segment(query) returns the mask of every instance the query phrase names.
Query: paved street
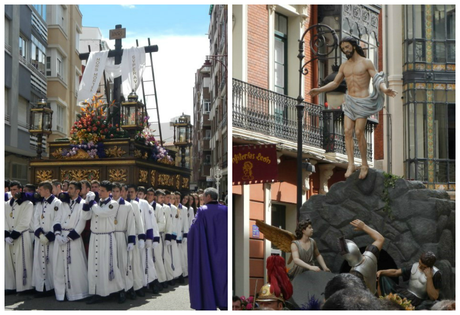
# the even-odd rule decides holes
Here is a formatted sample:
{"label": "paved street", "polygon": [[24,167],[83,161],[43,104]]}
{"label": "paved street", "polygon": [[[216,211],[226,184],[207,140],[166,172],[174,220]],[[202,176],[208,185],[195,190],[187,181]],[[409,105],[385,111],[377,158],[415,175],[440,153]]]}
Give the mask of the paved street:
{"label": "paved street", "polygon": [[135,300],[127,299],[124,304],[118,304],[116,296],[110,297],[99,303],[91,305],[86,304],[87,299],[82,301],[68,302],[70,301],[60,302],[56,301],[55,297],[35,298],[33,293],[27,294],[22,293],[18,294],[5,296],[5,309],[8,310],[190,310],[189,294],[188,279],[186,279],[186,283],[182,285],[177,285],[171,288],[169,287],[158,295],[154,295],[151,293],[146,293],[145,297],[139,297]]}

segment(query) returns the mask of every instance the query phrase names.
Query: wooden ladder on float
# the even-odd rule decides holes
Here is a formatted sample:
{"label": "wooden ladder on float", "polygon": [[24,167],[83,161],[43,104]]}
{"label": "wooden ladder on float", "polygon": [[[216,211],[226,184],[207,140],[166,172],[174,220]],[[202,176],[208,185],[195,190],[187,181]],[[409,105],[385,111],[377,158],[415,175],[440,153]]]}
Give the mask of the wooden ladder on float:
{"label": "wooden ladder on float", "polygon": [[[163,145],[160,117],[158,103],[156,87],[154,71],[153,65],[152,52],[148,52],[150,59],[150,65],[146,64],[146,68],[151,68],[151,72],[152,78],[147,80],[141,79],[141,83],[144,103],[145,109],[146,114],[148,115],[148,110],[155,110],[157,115],[157,119],[159,135],[160,139],[160,145]],[[144,83],[148,84],[152,83],[153,87],[153,93],[146,92],[144,85]],[[136,46],[139,47],[138,41],[136,38]],[[150,46],[150,38],[148,38],[148,46]],[[150,101],[153,96],[154,101]],[[148,106],[148,104],[152,104],[152,106]],[[144,76],[146,69],[144,71]]]}

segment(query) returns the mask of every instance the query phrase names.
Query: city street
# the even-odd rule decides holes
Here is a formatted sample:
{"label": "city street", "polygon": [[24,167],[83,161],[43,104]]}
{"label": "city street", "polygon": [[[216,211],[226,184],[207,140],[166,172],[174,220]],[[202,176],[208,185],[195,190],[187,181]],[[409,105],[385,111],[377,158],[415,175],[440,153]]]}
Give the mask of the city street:
{"label": "city street", "polygon": [[27,294],[23,293],[5,296],[5,310],[193,310],[190,308],[188,278],[185,283],[186,284],[169,287],[158,295],[154,295],[151,293],[146,293],[145,297],[139,297],[135,300],[128,299],[122,304],[117,304],[117,296],[109,297],[99,303],[91,305],[86,304],[87,299],[81,301],[69,302],[70,301],[60,302],[56,301],[54,296],[42,298],[35,298],[33,293]]}

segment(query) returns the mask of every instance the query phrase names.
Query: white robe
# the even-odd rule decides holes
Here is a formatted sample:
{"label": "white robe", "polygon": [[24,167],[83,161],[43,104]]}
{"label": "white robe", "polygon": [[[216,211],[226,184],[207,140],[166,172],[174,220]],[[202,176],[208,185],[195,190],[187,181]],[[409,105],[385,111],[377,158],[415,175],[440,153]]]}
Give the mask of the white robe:
{"label": "white robe", "polygon": [[33,215],[34,207],[31,201],[23,201],[20,205],[14,200],[12,206],[9,200],[5,205],[5,230],[11,234],[14,231],[21,234],[13,242],[11,246],[5,243],[5,290],[15,290],[19,292],[32,289],[33,251],[33,242],[31,233],[29,233],[29,228]]}
{"label": "white robe", "polygon": [[155,248],[153,250],[155,261],[155,267],[157,272],[158,280],[161,283],[167,281],[165,268],[164,265],[164,236],[165,220],[163,210],[163,206],[158,203],[155,203],[155,208],[152,207],[154,211],[154,215],[155,223],[157,224],[159,240],[159,245]]}
{"label": "white robe", "polygon": [[152,216],[154,216],[152,207],[148,203],[146,200],[140,199],[139,202],[139,210],[144,223],[144,229],[146,236],[146,245],[144,249],[140,251],[141,259],[142,266],[144,271],[144,287],[158,278],[155,267],[152,254],[153,254],[152,249],[147,247],[147,240],[151,240],[153,244],[153,221]]}
{"label": "white robe", "polygon": [[88,266],[87,259],[83,242],[80,236],[85,227],[86,223],[82,216],[84,200],[79,197],[75,200],[75,204],[71,207],[69,203],[62,202],[60,209],[55,217],[54,224],[53,224],[55,232],[61,227],[61,235],[67,238],[70,235],[72,239],[62,246],[56,240],[54,243],[53,269],[54,273],[54,288],[57,301],[63,301],[66,295],[69,301],[73,301],[83,299],[89,296],[88,280],[87,271]]}
{"label": "white robe", "polygon": [[143,220],[140,214],[139,209],[139,204],[136,200],[131,200],[130,203],[131,203],[134,216],[135,226],[135,232],[137,236],[135,248],[132,252],[132,258],[133,280],[133,289],[136,291],[140,289],[144,286],[144,279],[143,275],[144,271],[142,267],[140,250],[139,247],[139,235],[144,235],[145,238]]}
{"label": "white robe", "polygon": [[53,199],[49,204],[46,200],[35,205],[34,216],[34,221],[35,241],[34,246],[33,277],[33,284],[36,291],[43,292],[43,286],[46,285],[46,291],[54,289],[53,264],[54,241],[44,245],[41,242],[38,236],[40,228],[45,235],[51,232],[54,237],[53,224],[62,202],[52,194],[47,200]]}
{"label": "white robe", "polygon": [[181,220],[180,221],[181,225],[180,226],[181,241],[180,245],[178,242],[179,252],[180,256],[181,254],[182,270],[182,275],[185,277],[189,276],[188,275],[187,250],[187,241],[188,241],[187,237],[189,230],[189,209],[186,207],[180,204],[180,206],[179,204]]}
{"label": "white robe", "polygon": [[195,213],[193,207],[189,207],[188,210],[188,216],[187,214],[189,223],[189,230],[191,225],[195,217]]}
{"label": "white robe", "polygon": [[124,282],[117,264],[117,246],[116,239],[114,235],[115,227],[114,220],[118,203],[111,199],[107,204],[100,205],[92,202],[87,206],[90,206],[88,211],[86,204],[84,207],[84,212],[83,216],[85,220],[91,219],[91,233],[88,257],[88,267],[89,293],[101,296],[107,296],[115,292],[121,291],[124,287]]}
{"label": "white robe", "polygon": [[177,208],[173,205],[170,206],[165,204],[163,208],[165,209],[165,219],[166,223],[165,230],[165,240],[171,238],[171,241],[169,245],[165,245],[164,262],[167,279],[170,280],[174,279],[178,277],[182,274],[182,267],[176,240],[172,239],[175,235],[177,238],[177,218],[175,218],[177,212]]}
{"label": "white robe", "polygon": [[131,204],[121,198],[116,202],[119,202],[119,207],[116,215],[114,219],[115,227],[115,236],[117,241],[118,267],[124,280],[124,286],[126,292],[133,287],[133,276],[132,263],[133,251],[127,251],[128,239],[129,235],[134,243],[136,234],[135,233],[135,219]]}
{"label": "white robe", "polygon": [[[158,223],[158,216],[160,212],[163,216],[163,212],[162,207],[159,203],[153,202],[149,205],[152,207],[154,215],[152,217],[153,222],[154,234],[155,240],[159,243],[152,249],[155,266],[155,269],[157,273],[158,281],[161,283],[166,281],[166,276],[165,267],[163,261],[163,242],[161,239],[160,231],[160,227]],[[164,215],[163,218],[164,221]]]}

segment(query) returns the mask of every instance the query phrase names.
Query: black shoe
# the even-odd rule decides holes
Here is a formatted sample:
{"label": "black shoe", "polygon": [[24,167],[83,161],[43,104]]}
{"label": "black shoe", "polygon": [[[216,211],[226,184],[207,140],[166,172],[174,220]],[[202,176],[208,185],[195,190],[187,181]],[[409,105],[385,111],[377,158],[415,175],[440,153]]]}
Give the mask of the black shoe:
{"label": "black shoe", "polygon": [[184,284],[185,282],[185,280],[183,276],[181,274],[180,277],[178,279],[179,284]]}
{"label": "black shoe", "polygon": [[169,285],[174,286],[175,286],[176,283],[174,279],[173,279],[169,281]]}
{"label": "black shoe", "polygon": [[164,289],[168,288],[168,282],[166,281],[162,283],[161,284]]}
{"label": "black shoe", "polygon": [[149,284],[149,288],[151,289],[154,294],[157,294],[162,291],[163,288],[159,282],[158,280],[159,279],[155,280]]}
{"label": "black shoe", "polygon": [[123,290],[119,292],[118,303],[121,304],[125,302],[126,300],[126,295],[124,290]]}
{"label": "black shoe", "polygon": [[12,295],[16,293],[16,290],[5,290],[5,295]]}
{"label": "black shoe", "polygon": [[97,303],[101,301],[101,297],[97,295],[93,295],[90,300],[85,303],[88,304],[93,304]]}
{"label": "black shoe", "polygon": [[132,289],[130,289],[127,293],[128,298],[130,298],[132,300],[136,300],[137,298],[136,292]]}
{"label": "black shoe", "polygon": [[158,289],[154,283],[155,282],[153,282],[149,284],[149,286],[153,294],[159,294],[160,291]]}
{"label": "black shoe", "polygon": [[158,289],[158,293],[162,291],[163,289],[162,285],[160,284],[158,280],[155,280],[153,283],[153,284],[156,289],[157,291]]}
{"label": "black shoe", "polygon": [[145,297],[145,293],[143,288],[140,289],[136,291],[135,291],[137,296],[141,297]]}

